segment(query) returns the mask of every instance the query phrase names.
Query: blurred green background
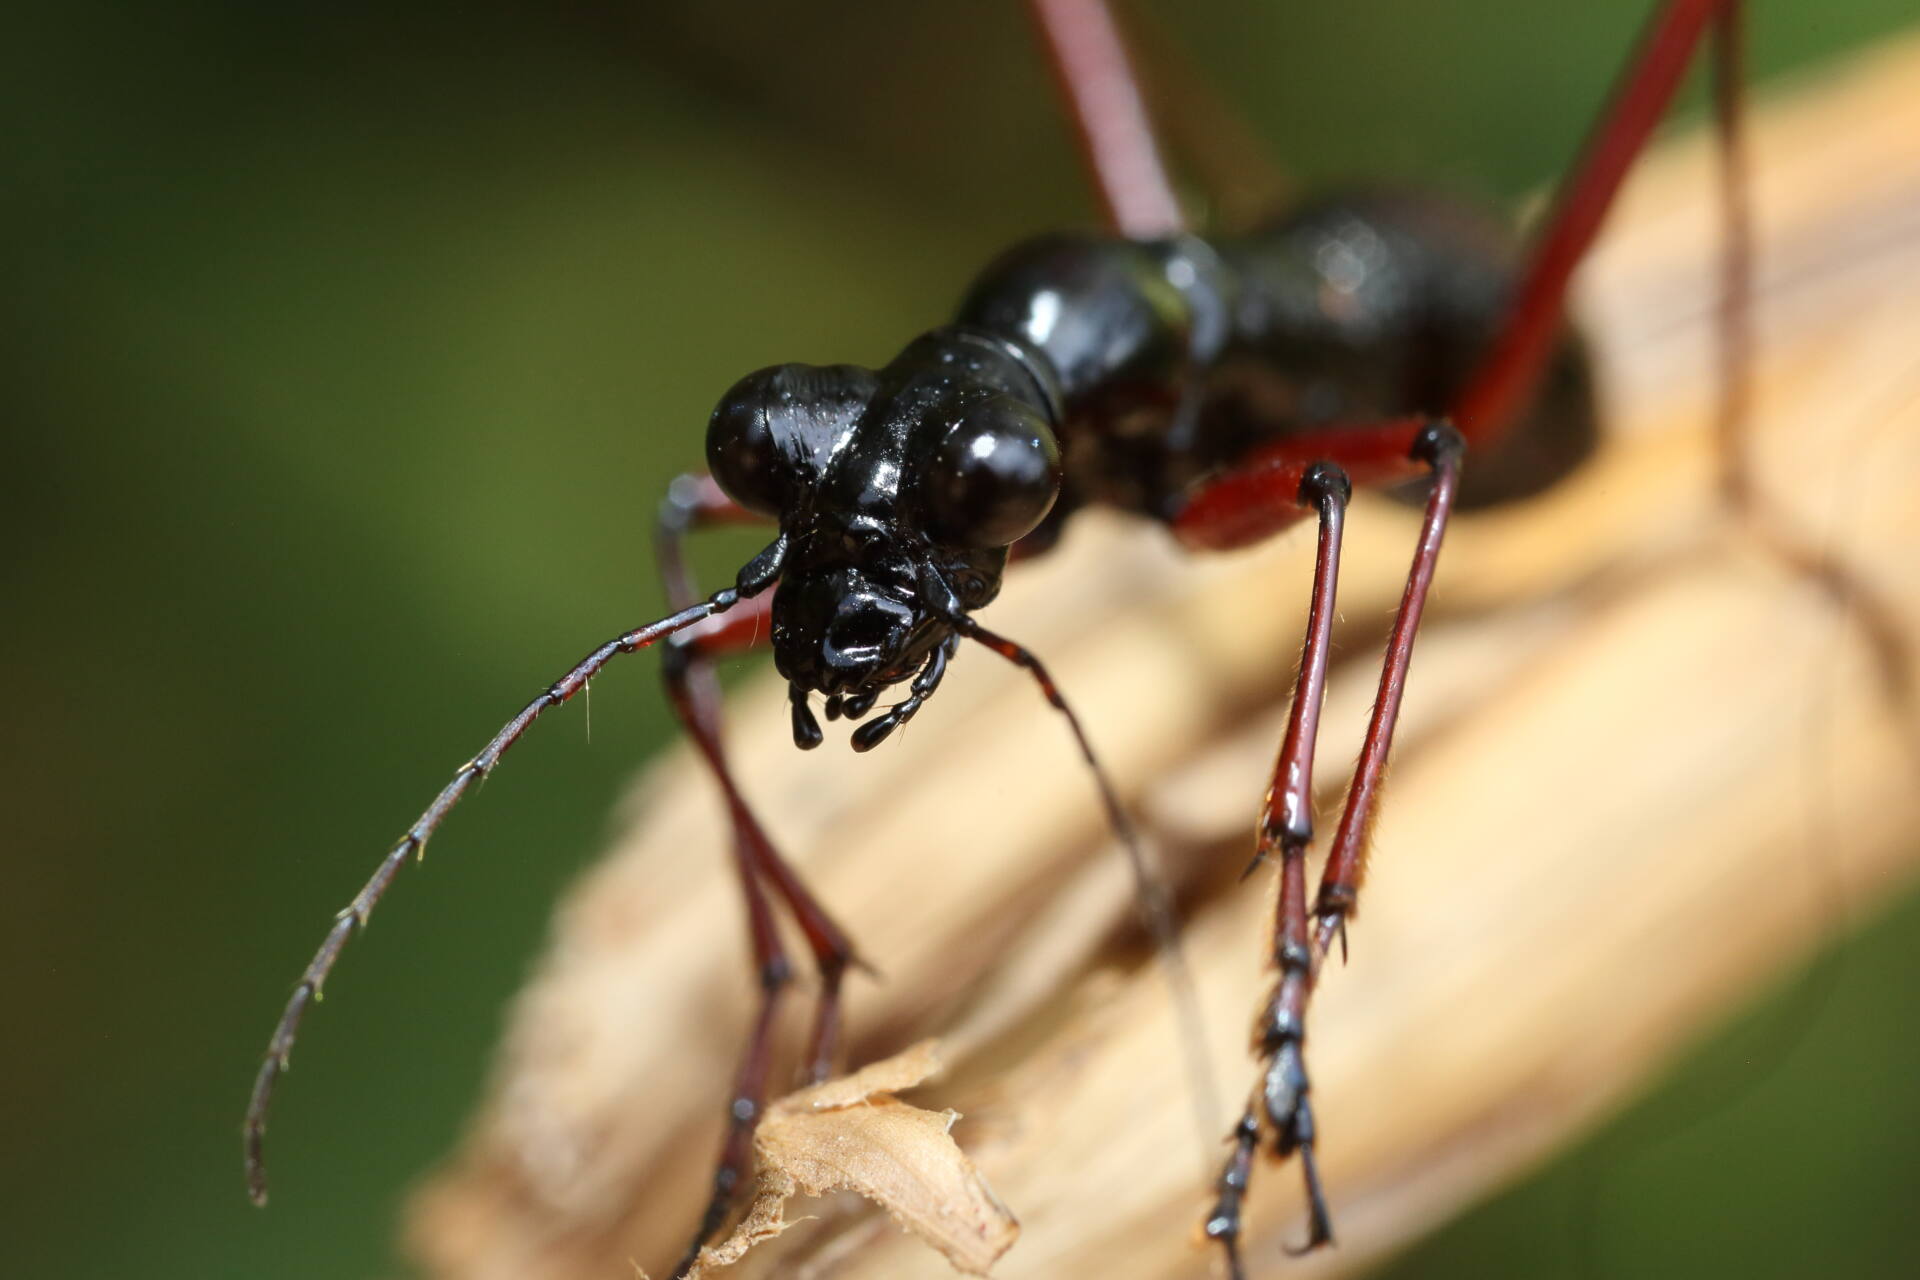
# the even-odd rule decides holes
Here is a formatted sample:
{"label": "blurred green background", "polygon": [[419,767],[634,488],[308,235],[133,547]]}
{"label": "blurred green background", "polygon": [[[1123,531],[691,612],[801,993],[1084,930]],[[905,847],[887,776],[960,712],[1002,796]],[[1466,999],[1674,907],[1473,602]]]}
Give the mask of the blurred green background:
{"label": "blurred green background", "polygon": [[[600,844],[618,788],[667,730],[646,659],[599,681],[590,743],[577,709],[541,728],[400,890],[332,983],[275,1116],[275,1207],[253,1212],[242,1193],[236,1128],[258,1052],[289,982],[381,848],[501,718],[591,643],[656,611],[647,525],[667,477],[696,462],[705,413],[733,377],[774,360],[879,362],[950,307],[974,268],[1020,234],[1093,216],[1011,0],[964,5],[526,3],[407,6],[185,0],[165,8],[71,3],[16,12],[0,51],[7,258],[0,475],[6,882],[0,908],[7,986],[0,1116],[0,1268],[18,1276],[345,1277],[391,1273],[395,1200],[450,1143],[481,1079],[503,1006],[539,945],[550,902]],[[1620,1124],[1399,1262],[1395,1275],[1906,1275],[1919,1251],[1920,1041],[1910,1030],[1920,911],[1910,903],[1840,950],[1837,964],[1745,1018]],[[1515,198],[1555,173],[1630,40],[1644,5],[1278,1],[1154,9],[1297,174],[1399,174]],[[1834,55],[1914,20],[1912,0],[1761,0],[1752,25],[1762,79]],[[722,539],[702,552],[710,576],[736,564],[744,543]]]}

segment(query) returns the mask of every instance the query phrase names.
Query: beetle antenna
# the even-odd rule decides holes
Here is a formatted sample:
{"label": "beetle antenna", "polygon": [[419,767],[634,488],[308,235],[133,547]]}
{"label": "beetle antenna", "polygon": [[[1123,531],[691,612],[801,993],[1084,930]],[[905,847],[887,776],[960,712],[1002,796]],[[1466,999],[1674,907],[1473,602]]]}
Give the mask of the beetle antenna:
{"label": "beetle antenna", "polygon": [[1196,987],[1186,958],[1171,894],[1160,869],[1150,859],[1137,830],[1124,809],[1112,780],[1098,759],[1081,722],[1042,663],[1030,650],[979,625],[969,616],[955,610],[947,615],[958,632],[1029,672],[1048,701],[1065,718],[1082,757],[1094,777],[1110,827],[1125,852],[1134,877],[1136,902],[1165,974],[1179,1018],[1184,1025],[1187,1067],[1200,1138],[1203,1169],[1212,1166],[1214,1144],[1212,1135],[1219,1122],[1220,1110],[1213,1061],[1206,1048],[1205,1027]]}
{"label": "beetle antenna", "polygon": [[477,782],[486,779],[506,751],[542,713],[571,699],[614,657],[644,649],[767,588],[777,576],[785,545],[777,541],[743,570],[736,585],[715,593],[704,601],[620,635],[597,646],[509,720],[474,757],[460,767],[416,821],[380,861],[372,875],[347,906],[340,910],[291,994],[276,1025],[253,1086],[243,1128],[244,1163],[249,1196],[257,1206],[267,1201],[264,1137],[275,1085],[288,1068],[297,1031],[309,1005],[321,999],[323,985],[352,934],[366,927],[370,914],[409,857],[423,857],[427,843],[447,814]]}

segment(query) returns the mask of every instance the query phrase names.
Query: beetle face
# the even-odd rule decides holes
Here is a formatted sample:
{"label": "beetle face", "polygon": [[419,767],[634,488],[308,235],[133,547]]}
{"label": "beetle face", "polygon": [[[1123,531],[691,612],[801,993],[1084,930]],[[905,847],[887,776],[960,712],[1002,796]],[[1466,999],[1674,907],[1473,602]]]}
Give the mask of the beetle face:
{"label": "beetle face", "polygon": [[793,546],[774,599],[772,639],[777,667],[784,677],[809,691],[857,696],[874,692],[912,676],[951,632],[951,626],[931,611],[919,595],[922,569],[917,557],[899,548],[899,534],[875,528],[847,529],[819,528]]}
{"label": "beetle face", "polygon": [[955,614],[983,606],[997,593],[1010,545],[1043,519],[1060,488],[1059,454],[1050,425],[1030,401],[1011,391],[1022,375],[1012,356],[938,332],[919,340],[879,375],[850,366],[778,366],[747,376],[724,396],[709,425],[707,456],[715,480],[741,506],[778,520],[789,544],[772,606],[775,664],[798,692],[829,695],[829,713],[863,714],[882,690],[927,670],[952,636]]}

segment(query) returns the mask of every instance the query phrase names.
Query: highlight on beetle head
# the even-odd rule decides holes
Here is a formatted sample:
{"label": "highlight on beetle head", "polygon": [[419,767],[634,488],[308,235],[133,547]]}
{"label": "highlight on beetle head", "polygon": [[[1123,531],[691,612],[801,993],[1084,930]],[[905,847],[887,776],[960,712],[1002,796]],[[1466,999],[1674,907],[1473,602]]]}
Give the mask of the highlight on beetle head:
{"label": "highlight on beetle head", "polygon": [[747,509],[778,520],[787,546],[772,604],[772,643],[777,668],[793,689],[795,742],[809,748],[821,740],[807,698],[823,693],[829,719],[864,717],[887,687],[912,679],[911,696],[854,734],[855,749],[867,750],[914,712],[936,685],[956,644],[955,622],[997,595],[1011,544],[1041,523],[1061,486],[1060,452],[1046,413],[1019,392],[1020,367],[1014,358],[947,331],[923,337],[880,373],[852,366],[779,365],[746,376],[725,394],[710,420],[706,452],[711,473],[728,496]]}

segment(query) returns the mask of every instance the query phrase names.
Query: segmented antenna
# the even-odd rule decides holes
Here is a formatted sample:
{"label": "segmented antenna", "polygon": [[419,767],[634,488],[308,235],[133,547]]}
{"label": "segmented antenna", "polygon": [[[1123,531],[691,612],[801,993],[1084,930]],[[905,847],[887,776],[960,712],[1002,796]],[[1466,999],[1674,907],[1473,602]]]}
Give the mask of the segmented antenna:
{"label": "segmented antenna", "polygon": [[722,611],[772,584],[785,546],[777,541],[742,571],[737,585],[715,593],[705,601],[625,633],[596,647],[514,716],[450,780],[398,842],[384,856],[369,879],[345,908],[341,909],[285,1005],[255,1079],[243,1128],[244,1163],[249,1196],[256,1205],[265,1205],[268,1192],[264,1148],[266,1126],[275,1086],[287,1068],[299,1026],[309,1006],[321,998],[323,986],[353,932],[366,928],[370,914],[409,857],[423,857],[426,844],[450,810],[495,767],[504,754],[542,713],[571,699],[614,657],[644,649],[669,635]]}

